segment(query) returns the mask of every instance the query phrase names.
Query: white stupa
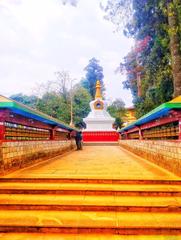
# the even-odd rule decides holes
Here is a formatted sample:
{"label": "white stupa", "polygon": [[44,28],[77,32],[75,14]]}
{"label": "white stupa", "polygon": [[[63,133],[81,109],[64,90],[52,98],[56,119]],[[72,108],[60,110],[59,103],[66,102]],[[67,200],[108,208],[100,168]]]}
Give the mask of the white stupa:
{"label": "white stupa", "polygon": [[117,130],[113,129],[113,124],[115,120],[115,119],[111,117],[109,113],[106,111],[107,107],[106,101],[102,100],[101,90],[101,86],[100,81],[97,81],[96,84],[96,89],[95,100],[91,101],[90,104],[91,111],[86,118],[83,119],[83,120],[86,124],[86,129],[83,131],[115,131]]}

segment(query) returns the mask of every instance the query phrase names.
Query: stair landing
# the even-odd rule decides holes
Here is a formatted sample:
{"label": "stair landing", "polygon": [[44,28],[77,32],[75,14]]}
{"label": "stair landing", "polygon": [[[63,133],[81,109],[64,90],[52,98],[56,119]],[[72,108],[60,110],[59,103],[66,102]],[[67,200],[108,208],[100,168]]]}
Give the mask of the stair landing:
{"label": "stair landing", "polygon": [[162,168],[144,159],[137,156],[118,146],[85,146],[82,151],[75,151],[70,154],[66,154],[63,156],[59,156],[37,164],[31,167],[16,171],[11,174],[5,176],[5,177],[32,178],[61,178],[92,179],[149,179],[153,180],[164,179],[179,179],[177,176]]}

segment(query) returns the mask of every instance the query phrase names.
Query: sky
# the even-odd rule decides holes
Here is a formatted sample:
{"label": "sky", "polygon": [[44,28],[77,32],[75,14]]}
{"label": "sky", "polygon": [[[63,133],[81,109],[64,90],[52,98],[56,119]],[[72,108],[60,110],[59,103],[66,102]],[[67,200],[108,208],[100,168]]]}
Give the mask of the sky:
{"label": "sky", "polygon": [[71,77],[76,79],[77,82],[86,75],[84,69],[87,65],[90,59],[94,57],[99,60],[104,72],[104,80],[106,88],[106,98],[110,100],[121,98],[128,106],[132,106],[132,99],[130,91],[123,89],[122,83],[125,79],[124,75],[114,73],[123,58],[129,51],[133,44],[133,40],[127,38],[120,32],[115,32],[115,26],[110,22],[104,19],[104,13],[99,6],[100,0],[79,0],[76,8],[70,4],[62,5],[61,0],[0,0],[0,30],[1,34],[0,41],[0,94],[7,96],[21,92],[28,95],[32,94],[39,84],[56,79],[55,72],[64,70],[69,72]]}

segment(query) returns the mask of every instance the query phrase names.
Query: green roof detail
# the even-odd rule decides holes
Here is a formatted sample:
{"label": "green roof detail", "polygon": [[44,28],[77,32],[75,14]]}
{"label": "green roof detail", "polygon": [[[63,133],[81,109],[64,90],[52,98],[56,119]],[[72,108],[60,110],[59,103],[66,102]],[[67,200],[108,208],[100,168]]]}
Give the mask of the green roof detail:
{"label": "green roof detail", "polygon": [[13,112],[23,116],[26,117],[34,119],[51,125],[56,125],[64,129],[71,130],[78,130],[75,128],[73,128],[59,120],[50,116],[39,111],[29,107],[21,103],[19,103],[15,101],[0,95],[0,109],[9,109]]}
{"label": "green roof detail", "polygon": [[159,106],[146,114],[137,120],[125,127],[119,130],[121,131],[118,132],[123,132],[133,128],[149,122],[164,116],[168,115],[169,111],[175,109],[180,109],[181,111],[181,96],[178,97],[169,102],[164,103]]}

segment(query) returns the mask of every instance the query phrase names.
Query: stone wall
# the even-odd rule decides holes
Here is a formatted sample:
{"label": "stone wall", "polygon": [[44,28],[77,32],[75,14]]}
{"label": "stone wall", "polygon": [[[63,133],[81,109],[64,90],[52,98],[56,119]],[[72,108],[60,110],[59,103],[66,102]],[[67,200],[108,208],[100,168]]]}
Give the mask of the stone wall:
{"label": "stone wall", "polygon": [[0,144],[0,164],[1,174],[4,174],[14,170],[20,168],[31,165],[32,164],[38,161],[41,161],[57,155],[61,154],[74,148],[76,146],[75,145],[74,141],[66,140],[64,141],[30,141],[8,142],[4,142]]}
{"label": "stone wall", "polygon": [[119,143],[122,147],[146,159],[151,161],[164,168],[178,175],[179,176],[181,176],[181,142],[177,141],[173,141],[159,140],[155,141],[151,140],[120,140]]}

